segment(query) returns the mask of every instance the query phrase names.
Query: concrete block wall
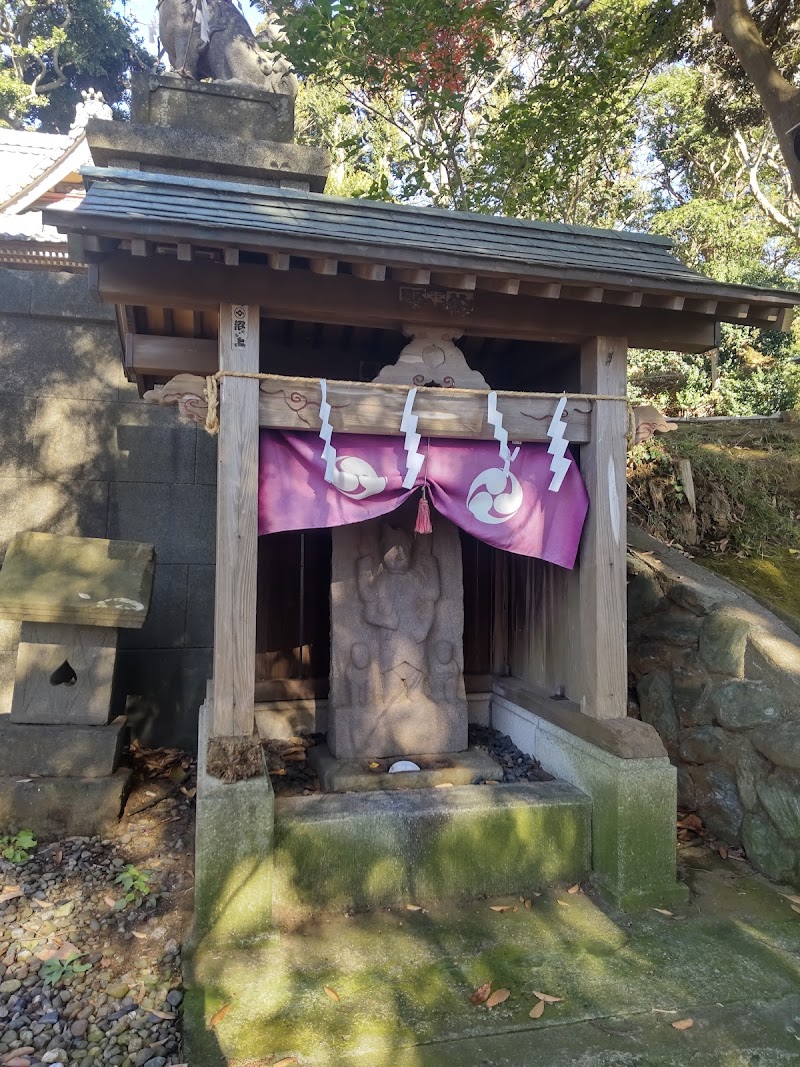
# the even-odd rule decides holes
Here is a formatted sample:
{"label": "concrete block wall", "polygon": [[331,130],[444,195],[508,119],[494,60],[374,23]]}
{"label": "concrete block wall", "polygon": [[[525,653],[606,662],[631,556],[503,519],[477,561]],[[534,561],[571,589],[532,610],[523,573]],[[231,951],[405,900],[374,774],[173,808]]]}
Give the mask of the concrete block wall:
{"label": "concrete block wall", "polygon": [[[216,445],[203,431],[179,422],[175,411],[145,404],[123,374],[113,309],[90,299],[85,275],[0,269],[0,560],[15,533],[30,530],[152,542],[157,560],[152,608],[142,631],[121,630],[114,693],[114,713],[128,715],[133,731],[149,744],[195,747],[198,713],[212,667]],[[19,624],[0,621],[0,714],[10,711]]]}

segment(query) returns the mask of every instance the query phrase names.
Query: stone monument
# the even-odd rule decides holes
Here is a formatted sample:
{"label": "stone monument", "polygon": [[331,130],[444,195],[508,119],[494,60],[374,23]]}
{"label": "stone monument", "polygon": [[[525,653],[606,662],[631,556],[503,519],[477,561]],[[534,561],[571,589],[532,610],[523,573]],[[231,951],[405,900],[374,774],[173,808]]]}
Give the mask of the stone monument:
{"label": "stone monument", "polygon": [[414,535],[414,504],[383,518],[333,529],[331,632],[332,647],[329,746],[337,759],[459,752],[467,748],[467,705],[463,677],[463,588],[460,537],[455,526],[442,516],[434,515],[432,535]]}
{"label": "stone monument", "polygon": [[22,621],[11,713],[0,717],[0,832],[26,826],[42,837],[63,834],[105,834],[117,823],[132,772],[117,767],[127,728],[123,717],[110,721],[118,628],[142,628],[149,609],[155,560],[153,545],[27,532],[13,538],[0,571],[0,618]]}

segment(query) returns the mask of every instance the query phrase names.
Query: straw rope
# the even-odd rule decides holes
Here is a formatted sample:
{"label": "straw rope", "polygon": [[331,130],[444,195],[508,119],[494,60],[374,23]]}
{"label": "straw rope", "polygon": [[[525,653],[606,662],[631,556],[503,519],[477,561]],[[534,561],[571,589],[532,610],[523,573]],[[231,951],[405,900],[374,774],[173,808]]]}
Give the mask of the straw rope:
{"label": "straw rope", "polygon": [[[306,382],[310,385],[318,385],[318,378],[301,378],[265,373],[223,370],[207,376],[204,392],[208,405],[205,428],[209,434],[216,435],[219,431],[219,382],[226,377],[291,383],[295,385]],[[564,397],[571,400],[612,401],[629,403],[627,395],[571,392],[567,391],[553,392],[501,391],[503,397],[522,399],[550,399],[559,400]],[[443,390],[439,387],[430,387],[420,386],[420,391],[429,390],[438,394],[486,395],[483,391],[453,387]],[[379,383],[382,390],[407,393],[410,386],[403,384]],[[368,383],[336,379],[335,386],[362,386],[375,383]]]}

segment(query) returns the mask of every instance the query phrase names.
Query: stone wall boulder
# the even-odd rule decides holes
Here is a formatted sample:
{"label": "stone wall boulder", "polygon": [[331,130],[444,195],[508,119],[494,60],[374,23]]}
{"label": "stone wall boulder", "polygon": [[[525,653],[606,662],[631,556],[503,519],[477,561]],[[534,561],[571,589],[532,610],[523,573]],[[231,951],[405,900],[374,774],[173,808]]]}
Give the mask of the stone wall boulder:
{"label": "stone wall boulder", "polygon": [[753,865],[771,879],[800,886],[800,638],[779,619],[739,589],[633,527],[629,531],[629,667],[632,697],[642,719],[658,730],[678,771],[678,794],[681,807],[696,811],[712,835],[727,845],[743,845]]}

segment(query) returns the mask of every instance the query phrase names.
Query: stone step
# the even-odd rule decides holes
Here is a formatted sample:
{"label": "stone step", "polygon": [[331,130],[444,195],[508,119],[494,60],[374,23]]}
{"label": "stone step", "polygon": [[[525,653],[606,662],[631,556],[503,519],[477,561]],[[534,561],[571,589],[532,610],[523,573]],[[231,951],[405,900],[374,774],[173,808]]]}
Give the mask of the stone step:
{"label": "stone step", "polygon": [[273,916],[278,922],[291,921],[320,910],[347,911],[409,903],[421,905],[447,899],[471,899],[482,895],[527,894],[541,886],[584,879],[590,872],[591,801],[586,794],[562,781],[540,783],[475,785],[379,793],[326,794],[276,799],[273,892]]}
{"label": "stone step", "polygon": [[22,777],[33,775],[50,778],[97,778],[111,775],[116,770],[125,734],[125,721],[123,716],[104,726],[83,725],[26,724],[9,721],[9,716],[0,716],[0,777]]}
{"label": "stone step", "polygon": [[26,780],[13,777],[0,777],[0,834],[26,829],[32,830],[40,840],[54,839],[64,835],[95,836],[107,836],[117,825],[124,801],[130,788],[131,770],[122,768],[110,776],[94,778],[37,778]]}

